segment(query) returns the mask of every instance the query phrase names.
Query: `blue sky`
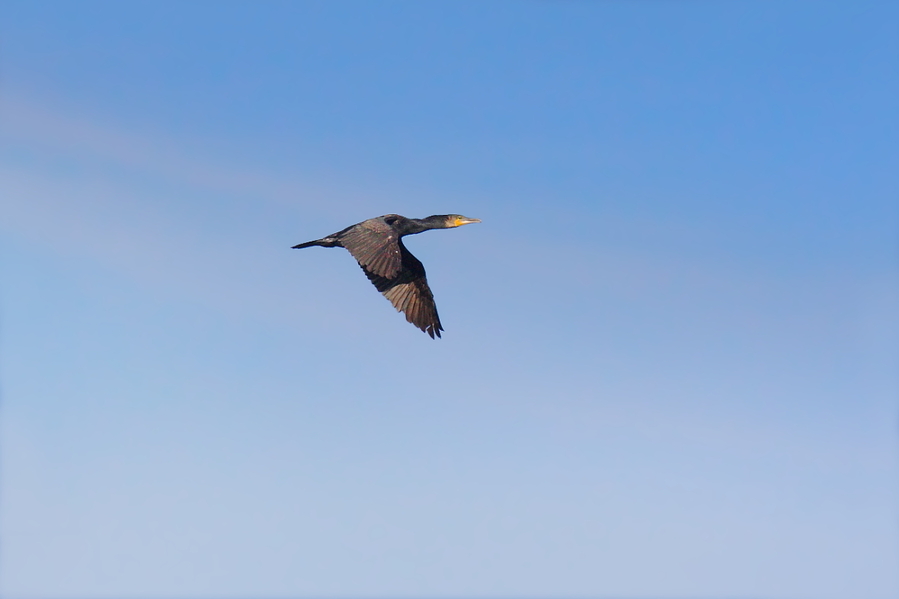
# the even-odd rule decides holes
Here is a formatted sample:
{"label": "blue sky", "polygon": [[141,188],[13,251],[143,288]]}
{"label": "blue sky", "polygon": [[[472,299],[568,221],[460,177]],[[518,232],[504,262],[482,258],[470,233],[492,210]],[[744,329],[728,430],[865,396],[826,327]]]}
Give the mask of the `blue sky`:
{"label": "blue sky", "polygon": [[[899,593],[899,373],[899,215],[898,8],[887,2],[69,3],[7,2],[0,9],[0,277],[0,433],[0,594],[8,598],[449,597],[884,599]],[[434,342],[397,315],[343,250],[289,250],[290,246],[391,211],[413,217],[455,212],[483,219],[480,225],[417,235],[407,245],[425,263],[446,332]]]}

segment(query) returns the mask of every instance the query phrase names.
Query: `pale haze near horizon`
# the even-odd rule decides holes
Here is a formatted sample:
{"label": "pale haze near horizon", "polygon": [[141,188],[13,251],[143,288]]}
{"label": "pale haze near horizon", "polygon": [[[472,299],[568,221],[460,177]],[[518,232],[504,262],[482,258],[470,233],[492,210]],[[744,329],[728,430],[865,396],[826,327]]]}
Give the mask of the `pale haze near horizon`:
{"label": "pale haze near horizon", "polygon": [[[621,2],[571,3],[5,3],[0,11],[0,197],[0,303],[0,595],[11,598],[412,597],[719,597],[885,599],[899,595],[899,451],[898,170],[899,9],[891,3]],[[446,332],[435,342],[408,323],[375,291],[346,251],[289,247],[390,211],[413,217],[452,212],[480,218],[482,224],[414,236],[407,245],[425,264]]]}

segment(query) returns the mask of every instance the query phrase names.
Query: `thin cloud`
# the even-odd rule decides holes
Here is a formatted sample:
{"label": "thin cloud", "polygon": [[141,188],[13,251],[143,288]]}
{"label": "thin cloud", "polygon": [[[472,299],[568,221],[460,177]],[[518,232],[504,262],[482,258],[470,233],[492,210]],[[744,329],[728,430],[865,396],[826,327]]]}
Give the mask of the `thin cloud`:
{"label": "thin cloud", "polygon": [[184,140],[175,141],[155,132],[125,130],[99,120],[58,110],[25,97],[7,94],[0,101],[0,117],[4,121],[0,137],[11,148],[17,146],[42,152],[50,151],[80,161],[89,159],[107,167],[124,167],[135,173],[160,177],[173,182],[206,190],[250,197],[257,201],[294,209],[301,205],[304,211],[323,214],[337,214],[336,206],[353,205],[353,197],[331,183],[303,180],[271,171],[254,170],[234,162],[214,158],[207,142],[200,141],[189,147]]}

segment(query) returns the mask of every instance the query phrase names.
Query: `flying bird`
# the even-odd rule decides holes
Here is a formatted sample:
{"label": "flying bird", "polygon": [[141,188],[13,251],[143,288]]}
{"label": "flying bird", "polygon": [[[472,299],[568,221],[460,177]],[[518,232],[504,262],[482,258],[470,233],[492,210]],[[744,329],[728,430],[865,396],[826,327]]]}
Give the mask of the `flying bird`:
{"label": "flying bird", "polygon": [[291,247],[298,249],[314,246],[329,247],[342,247],[348,250],[357,261],[370,281],[392,304],[397,310],[405,314],[406,320],[433,337],[441,337],[442,326],[439,319],[432,291],[428,285],[423,264],[409,252],[402,242],[402,237],[434,229],[454,228],[463,225],[482,221],[456,214],[431,216],[421,219],[410,219],[393,213],[367,220],[320,239],[299,244]]}

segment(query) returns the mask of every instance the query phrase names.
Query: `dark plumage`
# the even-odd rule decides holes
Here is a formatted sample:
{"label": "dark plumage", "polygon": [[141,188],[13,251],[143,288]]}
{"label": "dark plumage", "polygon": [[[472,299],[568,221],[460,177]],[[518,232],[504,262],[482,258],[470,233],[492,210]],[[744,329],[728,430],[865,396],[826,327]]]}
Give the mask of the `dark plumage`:
{"label": "dark plumage", "polygon": [[482,221],[458,215],[436,215],[421,219],[411,219],[395,214],[389,214],[367,220],[320,239],[296,245],[294,250],[314,246],[346,248],[357,261],[371,282],[393,305],[398,311],[405,313],[407,321],[433,337],[441,337],[442,328],[432,293],[427,283],[425,270],[421,262],[410,253],[402,242],[401,237],[433,229],[451,228]]}

